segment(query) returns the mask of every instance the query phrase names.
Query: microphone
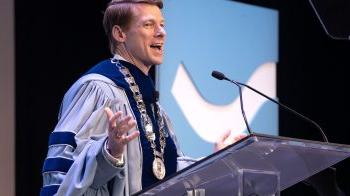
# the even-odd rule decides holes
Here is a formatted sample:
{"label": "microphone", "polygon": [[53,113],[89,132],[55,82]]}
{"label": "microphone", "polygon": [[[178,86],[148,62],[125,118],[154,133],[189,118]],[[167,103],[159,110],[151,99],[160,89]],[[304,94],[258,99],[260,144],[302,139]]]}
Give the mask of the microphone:
{"label": "microphone", "polygon": [[213,71],[212,74],[213,77],[219,80],[223,80],[224,79],[229,81],[235,84],[239,89],[240,106],[243,118],[244,118],[244,121],[247,129],[250,135],[251,133],[252,135],[252,132],[246,117],[243,105],[242,90],[241,86],[235,81],[232,80],[232,81],[225,77],[226,76],[222,73],[217,71]]}
{"label": "microphone", "polygon": [[223,79],[231,81],[227,78],[226,78],[224,74],[218,71],[214,71],[216,70],[212,71],[212,76],[217,79],[219,80],[223,80]]}
{"label": "microphone", "polygon": [[[218,71],[213,71],[212,74],[213,77],[219,80],[226,80],[233,83],[239,87],[241,104],[241,108],[244,119],[246,123],[247,128],[249,128],[245,114],[243,108],[243,104],[241,92],[241,86],[244,86],[255,92],[269,100],[275,103],[280,106],[284,109],[300,117],[304,120],[316,126],[319,130],[324,141],[324,142],[329,143],[327,138],[324,132],[320,126],[316,122],[301,114],[283,104],[268,96],[250,86],[246,84],[233,80],[229,79],[222,73]],[[251,134],[250,129],[248,129],[248,130]]]}

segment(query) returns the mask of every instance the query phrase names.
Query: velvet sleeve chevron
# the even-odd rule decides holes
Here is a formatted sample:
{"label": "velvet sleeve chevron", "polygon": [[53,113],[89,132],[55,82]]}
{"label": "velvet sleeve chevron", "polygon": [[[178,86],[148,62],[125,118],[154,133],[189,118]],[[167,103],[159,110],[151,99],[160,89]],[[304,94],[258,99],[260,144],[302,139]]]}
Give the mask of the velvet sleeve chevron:
{"label": "velvet sleeve chevron", "polygon": [[58,122],[54,130],[49,137],[47,158],[45,159],[42,171],[43,179],[43,186],[40,193],[42,195],[108,195],[108,181],[118,179],[123,183],[125,175],[124,168],[118,168],[109,163],[104,156],[102,152],[104,143],[106,139],[108,127],[107,118],[103,111],[106,106],[111,107],[114,111],[119,110],[122,104],[113,90],[111,84],[98,80],[98,75],[91,81],[91,74],[86,77],[83,77],[74,84],[66,94],[63,100],[60,111]]}

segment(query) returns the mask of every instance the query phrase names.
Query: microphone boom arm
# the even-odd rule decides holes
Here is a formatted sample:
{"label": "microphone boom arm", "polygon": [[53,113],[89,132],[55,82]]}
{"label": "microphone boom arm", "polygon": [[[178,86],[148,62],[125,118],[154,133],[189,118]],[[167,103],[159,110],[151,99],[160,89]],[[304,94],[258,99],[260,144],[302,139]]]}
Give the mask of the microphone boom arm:
{"label": "microphone boom arm", "polygon": [[246,87],[262,96],[280,106],[290,112],[300,117],[304,120],[309,122],[316,126],[320,131],[321,134],[324,141],[324,142],[329,143],[327,138],[323,130],[322,129],[316,122],[301,114],[292,109],[281,103],[266,95],[250,86],[246,84],[233,80],[229,79],[222,73],[218,71],[213,71],[212,74],[213,77],[219,80],[226,80],[233,83],[239,87],[240,96],[241,108],[242,113],[249,133],[251,133],[245,114],[243,108],[243,103],[241,90],[241,86],[242,86]]}
{"label": "microphone boom arm", "polygon": [[240,103],[241,110],[243,117],[245,123],[248,131],[250,135],[251,133],[252,135],[252,132],[246,117],[243,105],[242,90],[242,89],[239,83],[235,81],[231,80],[228,80],[233,83],[237,86],[238,86],[239,89]]}
{"label": "microphone boom arm", "polygon": [[[257,93],[269,100],[281,106],[285,109],[291,112],[300,117],[304,120],[310,122],[316,126],[319,129],[324,141],[327,143],[329,143],[327,138],[323,130],[322,129],[316,122],[301,114],[292,109],[281,103],[260,92],[252,87],[246,84],[240,82],[234,81],[238,84],[244,86]],[[226,79],[228,80],[232,82],[232,80]]]}

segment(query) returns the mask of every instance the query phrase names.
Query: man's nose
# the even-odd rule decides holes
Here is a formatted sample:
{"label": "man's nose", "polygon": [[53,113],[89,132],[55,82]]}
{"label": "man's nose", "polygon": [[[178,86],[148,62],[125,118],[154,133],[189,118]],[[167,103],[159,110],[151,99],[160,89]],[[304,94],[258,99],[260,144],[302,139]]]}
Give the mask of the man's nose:
{"label": "man's nose", "polygon": [[165,37],[166,36],[166,32],[164,26],[158,26],[158,27],[156,31],[156,36],[159,37]]}

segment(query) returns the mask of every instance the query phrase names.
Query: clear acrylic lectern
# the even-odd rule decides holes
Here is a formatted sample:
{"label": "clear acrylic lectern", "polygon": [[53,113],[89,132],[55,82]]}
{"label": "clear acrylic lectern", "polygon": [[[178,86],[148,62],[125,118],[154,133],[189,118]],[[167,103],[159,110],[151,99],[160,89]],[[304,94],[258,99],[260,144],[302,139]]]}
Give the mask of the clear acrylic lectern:
{"label": "clear acrylic lectern", "polygon": [[227,195],[232,196],[279,195],[281,191],[325,169],[349,157],[350,157],[350,145],[345,145],[290,138],[256,134],[252,134],[244,139],[216,153],[205,158],[167,178],[147,189],[135,194],[145,196],[151,195],[168,196],[223,196]]}

